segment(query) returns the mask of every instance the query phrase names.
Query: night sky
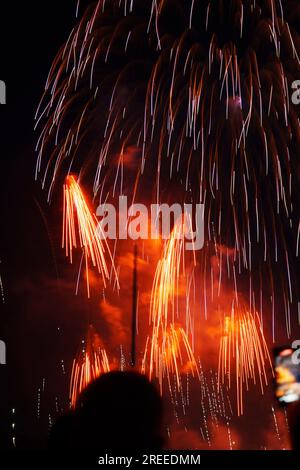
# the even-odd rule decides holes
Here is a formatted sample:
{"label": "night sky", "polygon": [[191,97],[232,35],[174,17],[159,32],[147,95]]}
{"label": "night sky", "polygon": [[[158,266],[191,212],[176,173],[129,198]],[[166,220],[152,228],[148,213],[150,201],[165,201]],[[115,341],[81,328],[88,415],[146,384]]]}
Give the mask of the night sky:
{"label": "night sky", "polygon": [[[36,425],[37,390],[45,360],[50,367],[56,368],[62,352],[55,330],[66,300],[60,296],[59,283],[56,279],[56,262],[52,252],[60,243],[60,233],[55,233],[50,218],[46,223],[45,214],[49,209],[39,185],[34,183],[35,153],[34,115],[53,58],[75,21],[76,4],[72,1],[60,2],[51,1],[42,3],[30,2],[6,5],[1,15],[3,23],[1,30],[1,79],[7,83],[7,105],[1,108],[1,235],[1,271],[5,293],[5,304],[1,306],[1,338],[7,344],[7,365],[1,368],[1,447],[10,446],[10,410],[16,406],[19,425],[20,446],[38,445],[40,431]],[[48,359],[51,355],[53,359],[52,367]],[[49,286],[49,279],[53,279],[53,284]]]}
{"label": "night sky", "polygon": [[[46,2],[20,2],[17,7],[12,3],[2,11],[0,77],[7,84],[7,105],[0,107],[1,165],[0,203],[1,207],[0,251],[0,271],[4,288],[4,303],[0,305],[0,337],[7,345],[7,365],[0,367],[0,448],[12,448],[12,439],[15,435],[18,448],[40,448],[45,446],[49,427],[58,414],[66,410],[68,402],[68,387],[72,361],[86,332],[86,327],[91,320],[109,344],[113,357],[118,357],[120,344],[129,333],[130,308],[120,317],[122,298],[104,304],[101,289],[87,302],[84,283],[75,299],[76,267],[70,266],[61,249],[62,193],[56,192],[50,206],[39,182],[34,181],[36,157],[35,148],[37,135],[34,131],[34,116],[53,59],[75,24],[76,1],[72,0]],[[232,429],[237,448],[269,448],[282,449],[288,446],[285,418],[274,402],[272,384],[263,398],[256,390],[248,394],[246,412],[242,418],[233,418]],[[200,422],[191,417],[188,435],[182,426],[175,426],[173,446],[184,445],[195,447],[202,445],[199,435]],[[133,248],[129,247],[124,258],[125,300],[131,302],[132,259],[127,256]],[[215,362],[213,349],[203,347],[201,356],[206,363],[208,377]],[[227,448],[228,433],[224,422],[215,438],[215,446]],[[197,394],[197,384],[192,385],[195,409],[200,406]],[[141,266],[141,272],[145,274],[147,289],[152,283],[147,277],[147,267]],[[286,335],[279,332],[276,339],[279,344],[286,341]],[[85,5],[91,2],[81,0],[79,13],[83,12]],[[215,333],[213,324],[209,333],[201,333],[206,338]],[[96,314],[100,305],[103,312],[102,318]],[[273,405],[278,422],[274,422]],[[11,429],[12,422],[16,422],[16,430]],[[280,435],[275,431],[278,423]],[[138,347],[138,352],[142,353],[142,346]]]}

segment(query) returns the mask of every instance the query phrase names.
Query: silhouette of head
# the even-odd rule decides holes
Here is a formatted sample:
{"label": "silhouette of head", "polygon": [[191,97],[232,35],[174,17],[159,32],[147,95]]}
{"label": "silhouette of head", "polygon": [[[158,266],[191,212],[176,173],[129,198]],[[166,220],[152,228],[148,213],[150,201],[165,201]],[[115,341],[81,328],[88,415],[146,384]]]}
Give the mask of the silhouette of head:
{"label": "silhouette of head", "polygon": [[146,377],[135,372],[115,372],[104,374],[89,385],[82,393],[78,400],[76,408],[72,414],[63,418],[65,422],[57,423],[53,430],[51,441],[56,447],[60,439],[65,440],[65,445],[80,449],[127,450],[136,451],[162,448],[163,443],[162,432],[162,415],[163,411],[162,400],[154,385],[149,382]]}

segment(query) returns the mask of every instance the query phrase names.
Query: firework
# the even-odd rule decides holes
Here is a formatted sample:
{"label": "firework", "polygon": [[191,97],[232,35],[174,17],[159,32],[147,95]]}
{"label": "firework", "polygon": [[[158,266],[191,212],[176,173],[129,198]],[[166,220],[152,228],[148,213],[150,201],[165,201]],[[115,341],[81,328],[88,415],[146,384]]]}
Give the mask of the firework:
{"label": "firework", "polygon": [[[159,382],[161,393],[163,392],[163,381],[166,376],[170,387],[170,376],[175,375],[178,390],[181,389],[180,373],[190,371],[193,376],[199,376],[199,370],[193,353],[186,334],[182,327],[171,324],[161,335],[157,335],[157,331],[153,331],[153,335],[151,341],[147,340],[142,366],[142,373],[148,373],[150,381],[155,376]],[[150,352],[147,350],[150,342]]]}
{"label": "firework", "polygon": [[261,393],[264,394],[264,389],[268,384],[267,369],[270,369],[273,375],[272,364],[261,326],[259,318],[257,313],[253,314],[241,306],[233,304],[230,315],[224,315],[222,327],[222,335],[220,340],[219,357],[219,384],[224,382],[228,379],[229,388],[231,385],[231,374],[235,374],[236,385],[237,407],[238,416],[243,414],[243,398],[244,390],[248,390],[250,382],[260,385]]}
{"label": "firework", "polygon": [[110,371],[110,367],[107,355],[106,350],[100,346],[101,343],[98,336],[95,332],[94,328],[90,326],[88,333],[86,344],[82,349],[77,357],[73,362],[70,385],[70,398],[71,406],[75,408],[78,397],[87,386],[90,383],[102,374]]}
{"label": "firework", "polygon": [[182,327],[175,328],[175,317],[178,322],[179,316],[178,299],[182,286],[181,273],[186,285],[185,272],[184,243],[184,235],[189,222],[185,217],[180,218],[175,223],[170,237],[165,243],[162,256],[157,265],[152,288],[150,303],[150,322],[152,325],[152,335],[147,340],[142,369],[145,373],[145,367],[149,347],[149,374],[150,380],[154,374],[158,378],[162,393],[163,379],[167,375],[170,389],[170,374],[175,374],[178,391],[181,387],[180,380],[180,371],[182,367],[182,356],[181,347],[184,350],[188,359],[189,368],[193,373],[199,374],[195,358],[186,333]]}
{"label": "firework", "polygon": [[[100,0],[87,10],[54,61],[37,114],[37,126],[41,130],[37,145],[38,158],[35,175],[48,191],[49,199],[63,177],[75,171],[89,185],[94,198],[107,201],[127,191],[135,200],[151,188],[148,202],[163,203],[164,199],[204,204],[206,245],[194,258],[200,279],[194,282],[207,320],[210,302],[221,296],[223,284],[234,292],[236,300],[232,311],[224,315],[219,357],[219,383],[236,374],[238,413],[243,412],[243,394],[251,382],[259,383],[262,391],[266,383],[266,369],[269,359],[262,330],[263,323],[272,327],[272,338],[275,342],[275,320],[280,312],[284,313],[287,336],[291,335],[293,319],[291,313],[298,300],[297,271],[300,267],[293,261],[299,254],[299,152],[300,146],[299,109],[290,100],[291,83],[300,73],[299,46],[299,11],[293,0],[237,0],[230,2],[206,0],[146,0],[142,2]],[[184,248],[174,235],[179,228],[175,225],[174,233],[165,246],[154,277],[150,309],[150,334],[146,348],[150,361],[150,375],[162,377],[166,370],[163,344],[176,343],[172,328],[182,320],[178,300],[184,280]],[[84,245],[84,256],[91,260],[106,282],[107,272],[102,248],[94,252]],[[64,221],[67,253],[72,252],[75,228],[72,208]],[[248,310],[238,305],[238,293],[248,291]],[[186,318],[185,336],[195,341],[190,319]],[[178,354],[171,367],[178,383]],[[134,148],[134,164],[128,164],[127,153]],[[83,227],[89,224],[83,219]],[[180,332],[180,341],[185,344]]]}
{"label": "firework", "polygon": [[169,239],[165,245],[163,254],[157,265],[153,283],[150,304],[150,319],[156,328],[162,327],[164,330],[171,320],[174,324],[176,309],[176,299],[179,293],[179,287],[181,270],[183,266],[183,237],[184,231],[183,222],[180,218],[176,223]]}
{"label": "firework", "polygon": [[[64,187],[63,227],[62,246],[65,250],[66,256],[70,258],[71,264],[73,260],[73,249],[79,245],[83,252],[83,257],[85,261],[88,298],[90,297],[89,274],[89,261],[95,267],[101,275],[105,286],[106,282],[109,278],[109,274],[105,256],[107,252],[113,266],[113,270],[116,276],[117,284],[119,283],[112,256],[105,238],[100,236],[99,231],[102,228],[98,225],[96,217],[91,212],[81,189],[78,183],[73,176],[69,176],[66,180]],[[78,237],[75,235],[78,230]]]}
{"label": "firework", "polygon": [[[203,0],[184,1],[174,0],[146,0],[142,2],[100,1],[87,10],[54,61],[37,114],[37,126],[43,125],[37,146],[38,156],[36,176],[41,174],[43,185],[49,187],[49,198],[61,171],[81,171],[94,180],[93,189],[95,196],[106,187],[107,195],[115,192],[118,183],[122,194],[125,168],[124,156],[128,148],[135,147],[140,155],[134,192],[138,192],[138,183],[143,188],[143,174],[152,179],[156,201],[176,187],[177,199],[190,197],[205,204],[205,217],[208,241],[234,249],[230,280],[239,271],[235,284],[248,282],[250,303],[258,303],[263,296],[270,299],[273,319],[273,339],[276,306],[279,301],[284,305],[287,334],[291,333],[291,307],[294,303],[298,280],[291,260],[299,250],[299,197],[296,189],[299,185],[298,156],[300,146],[299,109],[289,100],[293,78],[300,76],[298,10],[293,1],[269,0],[238,0],[234,2]],[[276,269],[279,264],[286,269]]]}
{"label": "firework", "polygon": [[[193,277],[193,270],[190,266],[194,267],[196,263],[195,258],[195,251],[191,252],[191,260],[187,255],[184,249],[184,238],[186,234],[191,232],[191,221],[188,215],[179,218],[175,221],[173,229],[168,240],[165,242],[162,255],[157,264],[152,287],[150,303],[150,320],[156,329],[166,329],[170,322],[175,323],[175,316],[178,321],[180,312],[178,300],[184,288],[186,295],[186,299],[188,305],[190,294],[189,293],[191,281]],[[186,312],[189,315],[190,310],[187,304]],[[187,273],[187,265],[190,269]]]}

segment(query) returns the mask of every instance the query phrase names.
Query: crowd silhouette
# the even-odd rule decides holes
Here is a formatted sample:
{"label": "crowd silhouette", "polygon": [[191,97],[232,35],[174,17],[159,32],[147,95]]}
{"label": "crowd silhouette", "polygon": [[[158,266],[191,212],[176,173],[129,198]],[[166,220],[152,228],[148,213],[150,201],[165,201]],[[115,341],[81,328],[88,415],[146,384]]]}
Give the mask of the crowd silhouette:
{"label": "crowd silhouette", "polygon": [[[90,384],[81,394],[74,410],[60,417],[52,428],[49,440],[49,450],[74,450],[121,451],[137,452],[163,449],[166,442],[163,430],[164,414],[162,398],[156,388],[145,376],[133,371],[122,372],[114,371],[103,375]],[[294,450],[300,451],[300,402],[288,406],[288,414],[291,436],[291,445]]]}

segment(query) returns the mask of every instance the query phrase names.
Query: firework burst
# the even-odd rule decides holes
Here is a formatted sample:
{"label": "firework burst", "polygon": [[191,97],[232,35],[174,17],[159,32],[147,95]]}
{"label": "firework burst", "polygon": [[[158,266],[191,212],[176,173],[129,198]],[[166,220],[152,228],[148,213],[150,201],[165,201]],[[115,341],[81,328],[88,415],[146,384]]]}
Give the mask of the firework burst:
{"label": "firework burst", "polygon": [[[248,283],[250,304],[257,304],[262,296],[270,299],[273,322],[273,340],[275,336],[275,312],[278,305],[284,306],[287,334],[291,335],[291,307],[297,303],[297,275],[292,258],[299,254],[299,199],[297,189],[299,185],[299,111],[290,100],[291,83],[300,73],[299,46],[299,5],[292,0],[236,0],[229,2],[205,0],[146,0],[142,2],[100,0],[87,10],[54,61],[37,114],[37,126],[43,126],[37,145],[38,157],[36,176],[41,174],[43,185],[48,187],[50,197],[60,173],[81,172],[93,185],[94,195],[123,191],[126,150],[133,147],[138,150],[135,195],[143,185],[143,175],[151,176],[156,202],[176,186],[176,197],[205,203],[206,239],[213,244],[226,245],[235,251],[230,272],[241,289]],[[286,269],[276,269],[279,264]]]}
{"label": "firework burst", "polygon": [[[180,314],[178,300],[182,287],[182,283],[186,284],[184,249],[184,234],[189,228],[189,221],[184,217],[176,220],[170,238],[166,241],[161,259],[158,261],[154,278],[151,295],[150,306],[150,322],[152,325],[152,336],[147,338],[142,366],[142,370],[145,374],[148,368],[150,381],[155,376],[159,381],[161,393],[163,389],[163,381],[164,377],[168,378],[169,389],[171,389],[170,380],[170,374],[176,377],[177,390],[181,389],[180,373],[186,365],[186,372],[191,371],[193,376],[196,375],[199,377],[199,373],[196,361],[186,333],[183,328],[179,326],[175,326],[175,317],[178,322]],[[183,355],[186,359],[184,364],[183,360]],[[189,312],[188,308],[185,312]]]}
{"label": "firework burst", "polygon": [[268,384],[267,369],[270,369],[273,375],[272,364],[265,339],[262,331],[260,321],[257,313],[252,314],[240,305],[234,303],[230,315],[225,314],[223,320],[219,352],[219,384],[224,382],[228,379],[229,388],[231,385],[231,377],[234,372],[236,383],[237,409],[238,416],[243,414],[243,398],[244,390],[248,390],[250,382],[260,385],[262,395],[265,388]]}
{"label": "firework burst", "polygon": [[164,330],[170,321],[174,322],[175,318],[176,308],[176,300],[179,294],[180,285],[180,277],[184,264],[183,258],[184,252],[184,222],[181,220],[177,220],[169,240],[166,242],[162,258],[158,261],[153,284],[150,305],[150,319],[156,328],[162,327]]}
{"label": "firework burst", "polygon": [[[66,256],[70,258],[71,264],[73,260],[73,249],[78,248],[78,243],[83,252],[83,257],[85,261],[88,298],[90,296],[89,273],[89,261],[95,267],[101,275],[105,286],[106,282],[109,278],[109,274],[105,256],[106,252],[111,260],[118,286],[118,279],[113,260],[107,241],[99,233],[100,227],[95,216],[91,212],[79,184],[73,176],[69,176],[66,180],[64,187],[63,225],[62,247],[65,248]],[[78,237],[75,235],[78,230]]]}
{"label": "firework burst", "polygon": [[181,390],[181,379],[180,374],[190,372],[194,376],[200,377],[197,364],[187,336],[183,328],[171,324],[168,328],[164,330],[162,334],[158,336],[157,331],[153,331],[153,335],[151,340],[147,339],[146,347],[142,364],[142,373],[147,373],[151,381],[154,376],[158,379],[161,393],[163,393],[163,379],[167,378],[169,389],[171,389],[171,375],[174,375],[176,379],[177,389]]}
{"label": "firework burst", "polygon": [[77,358],[73,362],[70,385],[70,390],[69,394],[70,398],[71,406],[75,408],[77,400],[81,393],[88,385],[90,383],[102,374],[110,371],[110,367],[106,351],[101,345],[101,342],[93,327],[90,325],[86,342],[82,349],[79,353]]}

